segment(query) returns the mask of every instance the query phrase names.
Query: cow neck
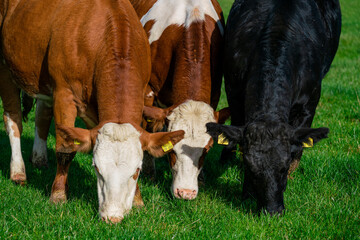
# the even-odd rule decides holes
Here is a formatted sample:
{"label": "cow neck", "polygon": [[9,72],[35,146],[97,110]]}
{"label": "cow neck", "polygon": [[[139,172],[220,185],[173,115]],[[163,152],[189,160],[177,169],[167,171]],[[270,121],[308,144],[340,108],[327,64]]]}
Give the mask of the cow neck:
{"label": "cow neck", "polygon": [[8,0],[4,0],[6,1],[2,1],[0,5],[0,13],[3,17],[12,15],[12,14],[14,10],[21,1],[22,0],[12,0],[14,1]]}
{"label": "cow neck", "polygon": [[[160,98],[171,98],[171,100],[167,99],[163,102],[169,102],[176,103],[183,102],[188,99],[210,103],[211,91],[210,48],[210,38],[207,34],[205,20],[191,24],[188,28],[184,28],[182,40],[178,44],[175,50],[175,54],[173,57],[174,64],[170,64],[169,74],[166,80],[167,82],[165,86],[166,93],[163,91],[160,92]],[[170,91],[173,94],[169,94]]]}
{"label": "cow neck", "polygon": [[256,119],[260,118],[264,115],[273,116],[271,117],[277,119],[282,122],[288,122],[291,106],[291,85],[286,78],[279,77],[275,80],[268,79],[266,80],[260,80],[248,83],[246,90],[245,112],[247,117],[246,122],[252,121]]}
{"label": "cow neck", "polygon": [[144,93],[145,85],[140,77],[135,77],[126,69],[115,69],[106,71],[96,78],[95,82],[96,88],[96,95],[98,110],[97,108],[99,122],[115,122],[120,123],[133,122],[140,125],[144,103]]}

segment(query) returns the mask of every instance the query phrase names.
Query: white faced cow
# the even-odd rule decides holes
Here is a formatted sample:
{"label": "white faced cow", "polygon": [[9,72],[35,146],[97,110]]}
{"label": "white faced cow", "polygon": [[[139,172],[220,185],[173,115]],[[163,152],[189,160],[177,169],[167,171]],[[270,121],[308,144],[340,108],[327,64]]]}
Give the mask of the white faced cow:
{"label": "white faced cow", "polygon": [[[0,0],[1,39],[0,94],[4,109],[4,120],[11,146],[10,178],[15,182],[22,184],[27,180],[21,152],[20,137],[22,130],[20,98],[20,88],[30,96],[39,99],[37,112],[42,112],[46,115],[38,115],[36,122],[38,131],[41,123],[48,127],[52,112],[55,118],[57,171],[53,184],[50,198],[52,202],[62,202],[67,199],[68,185],[68,172],[71,162],[77,151],[87,152],[94,148],[93,162],[98,176],[99,211],[101,218],[115,223],[120,221],[131,208],[136,190],[136,184],[141,167],[143,150],[157,157],[165,154],[161,146],[169,142],[175,144],[183,138],[184,131],[149,134],[140,127],[144,105],[144,96],[151,71],[149,42],[133,8],[127,0],[85,0],[81,2],[58,0],[27,1]],[[37,131],[36,137],[44,137],[42,141],[35,142],[36,147],[40,142],[43,146],[34,151],[33,161],[41,165],[46,147],[45,142],[48,128],[45,132]],[[74,123],[77,116],[81,117],[91,130],[75,128]]]}
{"label": "white faced cow", "polygon": [[[226,114],[221,114],[219,119],[219,112],[214,111],[218,103],[222,78],[221,56],[224,30],[224,22],[220,6],[216,0],[162,0],[152,1],[130,0],[134,7],[144,28],[148,35],[151,51],[152,71],[145,102],[147,106],[144,110],[144,115],[153,121],[150,127],[154,130],[161,129],[166,120],[169,131],[178,130],[186,130],[185,138],[174,149],[170,154],[173,177],[172,192],[175,197],[190,200],[195,198],[198,193],[198,176],[202,168],[205,155],[212,145],[212,140],[206,132],[205,124],[209,121],[215,122],[219,120],[223,122]],[[157,106],[165,107],[165,109],[154,108],[153,103]],[[228,111],[222,111],[222,113],[228,113]]]}

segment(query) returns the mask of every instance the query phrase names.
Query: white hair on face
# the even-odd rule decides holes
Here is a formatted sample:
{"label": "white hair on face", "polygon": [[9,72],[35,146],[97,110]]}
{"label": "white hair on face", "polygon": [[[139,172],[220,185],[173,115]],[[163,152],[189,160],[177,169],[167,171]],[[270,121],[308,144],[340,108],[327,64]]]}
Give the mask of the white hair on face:
{"label": "white hair on face", "polygon": [[169,121],[169,131],[174,131],[180,129],[174,129],[181,126],[181,130],[185,130],[185,138],[194,138],[202,134],[206,133],[206,128],[205,124],[209,122],[215,122],[214,111],[210,105],[200,101],[188,100],[174,109],[171,114],[167,117]]}
{"label": "white hair on face", "polygon": [[94,165],[97,173],[99,208],[100,216],[105,218],[110,217],[118,217],[122,218],[126,213],[130,211],[135,192],[137,179],[133,179],[133,175],[139,170],[136,169],[141,169],[143,154],[140,138],[140,134],[135,127],[128,123],[124,124],[106,123],[99,131],[94,149],[93,165]]}
{"label": "white hair on face", "polygon": [[221,23],[218,15],[211,1],[212,0],[158,0],[144,16],[140,20],[143,26],[149,21],[154,20],[155,22],[150,31],[149,41],[151,45],[151,43],[159,39],[166,28],[171,25],[185,26],[187,28],[194,22],[201,21],[205,21],[205,15],[210,16],[217,24],[222,35],[223,35],[224,31],[223,27]]}
{"label": "white hair on face", "polygon": [[131,138],[139,138],[141,134],[130,124],[128,123],[122,124],[110,123],[106,123],[99,131],[100,135],[99,137],[103,136],[109,138],[107,139],[113,142],[115,141],[119,141],[121,142],[126,141]]}
{"label": "white hair on face", "polygon": [[169,121],[168,131],[185,130],[185,137],[173,147],[176,154],[176,162],[172,169],[173,171],[173,180],[172,189],[173,193],[178,189],[186,189],[198,191],[198,185],[197,178],[200,172],[199,161],[204,149],[210,140],[210,136],[206,131],[206,123],[211,122],[215,122],[214,111],[210,105],[203,102],[188,100],[174,109],[168,117]]}

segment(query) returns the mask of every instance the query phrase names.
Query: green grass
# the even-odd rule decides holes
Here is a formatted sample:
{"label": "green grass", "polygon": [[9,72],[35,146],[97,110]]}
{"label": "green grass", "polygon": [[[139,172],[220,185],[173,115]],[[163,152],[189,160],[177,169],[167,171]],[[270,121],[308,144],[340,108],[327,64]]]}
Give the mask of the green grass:
{"label": "green grass", "polygon": [[[49,203],[49,196],[56,169],[54,149],[55,143],[53,126],[48,143],[48,149],[50,165],[49,169],[35,169],[27,160],[31,152],[34,126],[34,112],[31,113],[29,122],[24,124],[22,143],[23,155],[25,160],[28,182],[25,187],[15,185],[9,179],[10,148],[2,119],[0,121],[0,239],[12,238],[17,239],[52,239],[56,238],[103,239],[117,238],[122,239],[252,239],[360,239],[360,65],[360,1],[356,0],[342,0],[343,26],[339,50],[331,69],[323,82],[323,92],[314,122],[313,127],[328,126],[331,131],[329,138],[321,142],[311,149],[306,149],[299,167],[294,174],[294,179],[289,181],[285,195],[286,214],[282,217],[271,217],[255,214],[255,203],[250,201],[241,202],[242,169],[240,160],[232,162],[229,166],[222,166],[217,162],[222,148],[217,146],[211,150],[205,162],[206,185],[200,188],[199,197],[192,201],[174,200],[170,193],[171,172],[165,159],[157,160],[158,178],[154,184],[141,176],[140,182],[145,208],[132,210],[120,225],[107,225],[99,220],[97,209],[96,177],[91,165],[91,155],[78,154],[72,164],[69,177],[70,191],[69,201],[65,204],[55,205]],[[231,0],[220,1],[226,17],[231,6]],[[226,106],[225,96],[222,95],[220,106]]]}

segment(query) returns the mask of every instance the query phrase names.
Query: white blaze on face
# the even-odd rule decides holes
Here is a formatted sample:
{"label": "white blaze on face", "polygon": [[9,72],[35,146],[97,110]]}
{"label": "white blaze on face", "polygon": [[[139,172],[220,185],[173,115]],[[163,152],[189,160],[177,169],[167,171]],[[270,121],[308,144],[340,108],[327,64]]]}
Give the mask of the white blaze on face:
{"label": "white blaze on face", "polygon": [[211,122],[215,122],[214,111],[211,106],[203,102],[190,100],[175,108],[168,117],[169,122],[168,131],[183,130],[185,131],[185,138],[174,146],[174,151],[176,155],[176,162],[172,169],[173,175],[173,179],[172,190],[174,194],[177,189],[187,189],[193,191],[198,192],[198,183],[197,179],[201,169],[199,166],[199,160],[203,153],[204,149],[208,144],[211,138],[209,134],[206,133],[206,123]]}
{"label": "white blaze on face", "polygon": [[141,143],[139,138],[141,134],[130,124],[124,124],[106,123],[99,131],[93,153],[93,162],[97,175],[97,180],[100,216],[105,219],[114,217],[122,219],[126,213],[130,211],[136,188],[137,178],[133,177],[141,169],[143,154]]}
{"label": "white blaze on face", "polygon": [[10,172],[10,176],[12,180],[17,174],[24,174],[25,177],[25,167],[22,156],[21,150],[21,146],[20,137],[18,137],[20,134],[19,129],[15,122],[10,118],[9,114],[6,113],[3,118],[6,118],[5,124],[6,122],[6,130],[8,134],[10,142],[11,148],[11,153]]}
{"label": "white blaze on face", "polygon": [[158,0],[146,14],[140,20],[143,26],[149,21],[154,20],[154,24],[151,29],[149,39],[150,44],[155,41],[159,39],[166,28],[171,25],[185,26],[187,28],[194,22],[201,21],[205,21],[205,15],[207,15],[214,19],[217,24],[222,35],[224,34],[224,30],[216,11],[210,0]]}

